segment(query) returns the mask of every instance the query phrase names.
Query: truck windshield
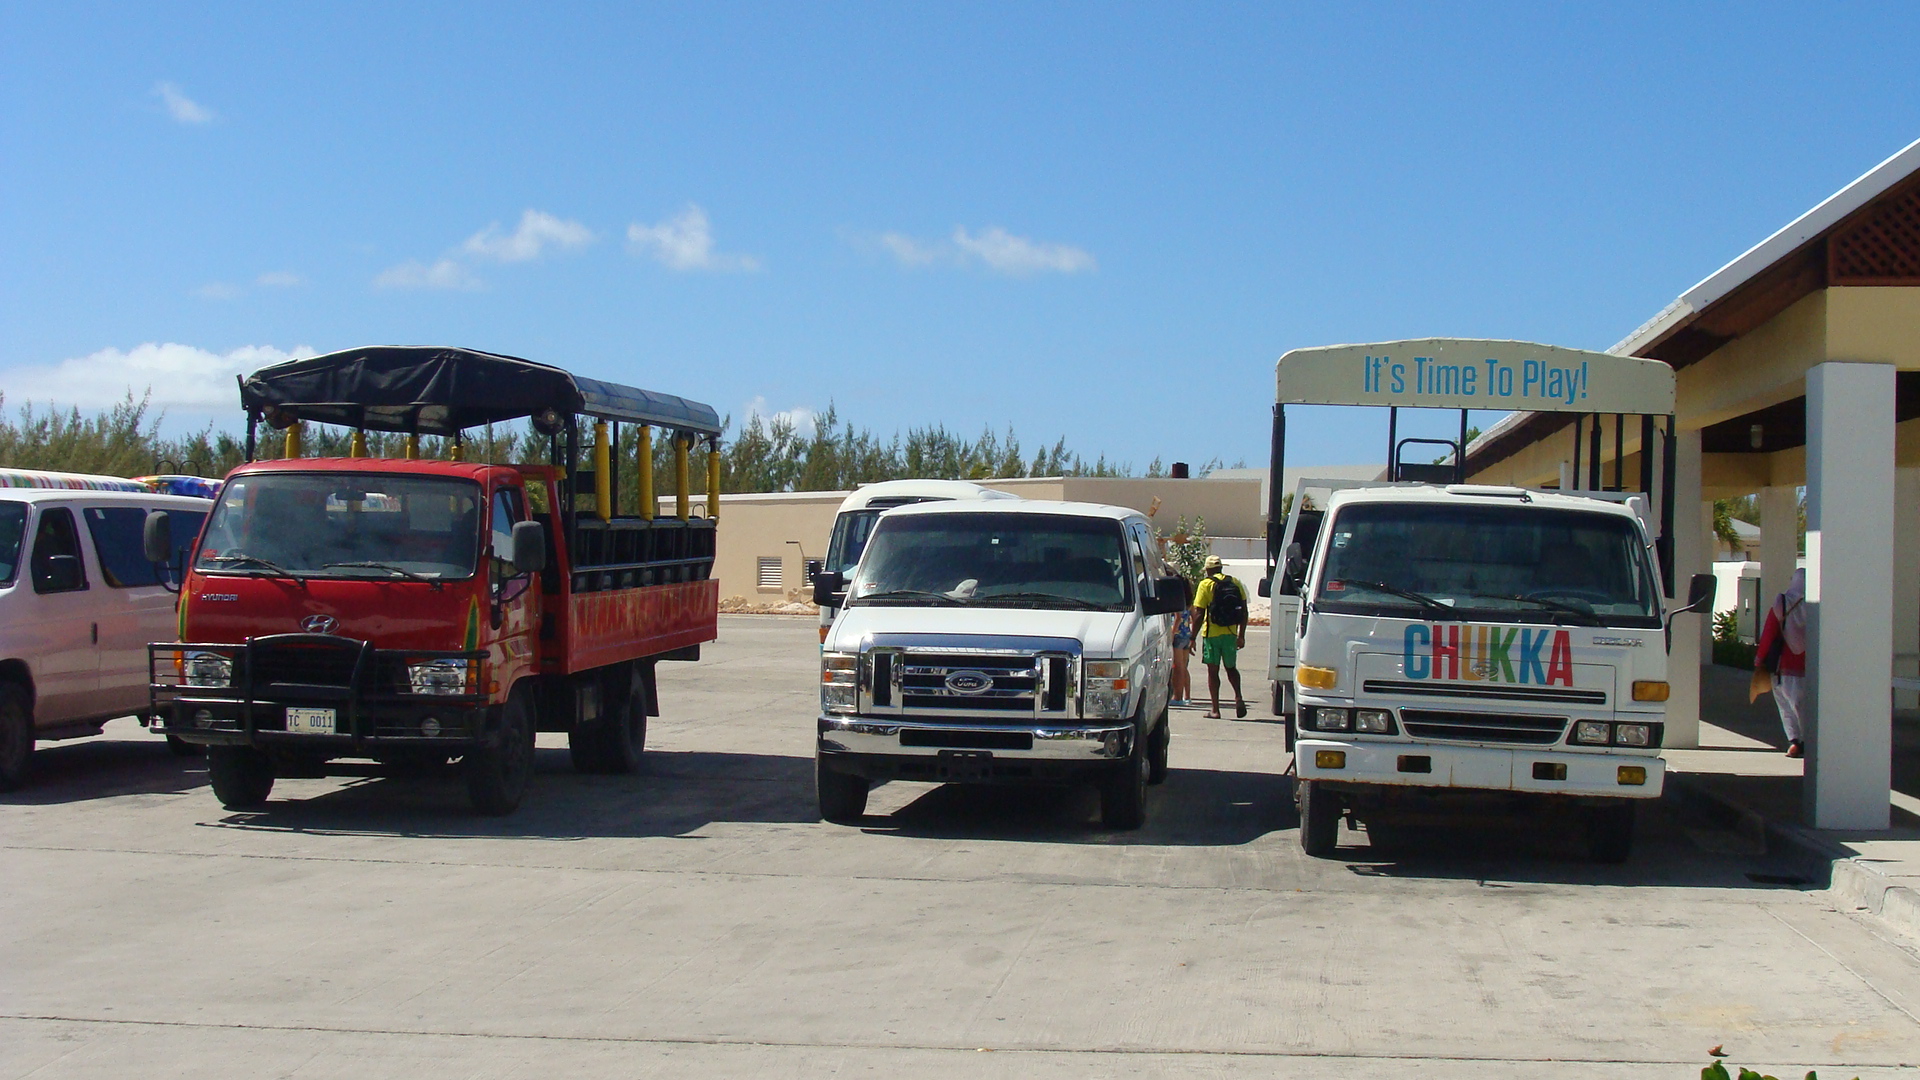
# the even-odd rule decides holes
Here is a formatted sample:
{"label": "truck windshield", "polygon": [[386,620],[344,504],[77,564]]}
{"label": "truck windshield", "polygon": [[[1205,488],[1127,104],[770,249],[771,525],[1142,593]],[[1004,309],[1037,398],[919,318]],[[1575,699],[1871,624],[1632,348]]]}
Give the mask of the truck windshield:
{"label": "truck windshield", "polygon": [[874,508],[851,511],[839,515],[834,524],[827,554],[827,569],[844,574],[850,573],[861,557],[876,521],[884,508]]}
{"label": "truck windshield", "polygon": [[195,566],[201,571],[316,577],[459,579],[474,574],[481,526],[481,493],[477,484],[464,480],[365,473],[267,473],[241,476],[226,484],[211,517]]}
{"label": "truck windshield", "polygon": [[16,577],[24,540],[27,511],[26,504],[19,502],[0,502],[0,586],[11,584]]}
{"label": "truck windshield", "polygon": [[1652,569],[1640,531],[1629,520],[1615,515],[1526,506],[1502,507],[1395,503],[1342,507],[1324,532],[1325,553],[1314,610],[1429,619],[1468,619],[1659,628],[1663,623]]}
{"label": "truck windshield", "polygon": [[849,606],[908,605],[962,605],[1107,610],[1129,610],[1132,596],[1120,522],[1103,518],[999,513],[952,513],[883,518],[877,523],[849,591]]}

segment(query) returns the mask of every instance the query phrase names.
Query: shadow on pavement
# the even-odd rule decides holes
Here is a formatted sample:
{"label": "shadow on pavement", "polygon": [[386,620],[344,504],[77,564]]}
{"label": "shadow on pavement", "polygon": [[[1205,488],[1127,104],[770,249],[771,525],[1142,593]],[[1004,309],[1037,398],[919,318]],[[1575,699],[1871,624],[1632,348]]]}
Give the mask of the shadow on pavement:
{"label": "shadow on pavement", "polygon": [[135,725],[132,737],[116,738],[112,734],[39,745],[32,757],[27,783],[18,790],[0,796],[0,805],[57,805],[128,795],[185,793],[207,786],[205,757],[183,757],[172,753],[162,736],[149,735]]}

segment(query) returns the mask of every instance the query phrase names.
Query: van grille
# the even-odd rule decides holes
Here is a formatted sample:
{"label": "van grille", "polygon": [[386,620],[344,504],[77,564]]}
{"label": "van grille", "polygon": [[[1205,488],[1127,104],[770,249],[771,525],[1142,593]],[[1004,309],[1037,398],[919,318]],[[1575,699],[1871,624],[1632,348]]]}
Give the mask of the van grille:
{"label": "van grille", "polygon": [[1408,735],[1425,739],[1529,745],[1549,745],[1559,742],[1568,722],[1566,717],[1513,715],[1402,709],[1400,722]]}
{"label": "van grille", "polygon": [[[1073,657],[1062,653],[908,651],[882,647],[871,651],[862,677],[868,705],[880,712],[923,715],[935,718],[1006,718],[995,722],[1012,722],[1044,715],[1065,716],[1074,707],[1077,666]],[[968,682],[984,684],[969,693]]]}

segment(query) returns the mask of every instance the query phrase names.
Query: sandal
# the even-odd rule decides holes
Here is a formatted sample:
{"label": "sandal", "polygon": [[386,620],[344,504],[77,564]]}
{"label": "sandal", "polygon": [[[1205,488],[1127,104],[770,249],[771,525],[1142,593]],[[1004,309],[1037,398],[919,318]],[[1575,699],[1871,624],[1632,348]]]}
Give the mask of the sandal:
{"label": "sandal", "polygon": [[1209,712],[1204,714],[1204,718],[1213,719],[1221,719],[1219,712]]}
{"label": "sandal", "polygon": [[1236,702],[1236,712],[1237,718],[1245,718],[1247,714],[1247,705],[1243,702]]}
{"label": "sandal", "polygon": [[1785,753],[1785,757],[1798,759],[1803,757],[1804,751],[1802,740],[1790,740]]}

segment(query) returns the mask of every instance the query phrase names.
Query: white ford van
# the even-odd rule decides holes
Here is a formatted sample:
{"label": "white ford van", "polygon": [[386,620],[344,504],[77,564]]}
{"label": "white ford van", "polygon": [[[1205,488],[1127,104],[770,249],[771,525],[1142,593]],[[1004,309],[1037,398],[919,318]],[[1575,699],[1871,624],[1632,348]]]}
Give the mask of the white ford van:
{"label": "white ford van", "polygon": [[175,596],[143,552],[143,528],[149,511],[166,511],[180,551],[177,567],[197,537],[212,503],[205,499],[120,490],[77,490],[69,486],[41,487],[12,486],[25,474],[13,473],[0,488],[0,791],[16,789],[26,778],[35,741],[98,735],[107,719],[147,712],[149,704],[148,642],[177,639]]}

